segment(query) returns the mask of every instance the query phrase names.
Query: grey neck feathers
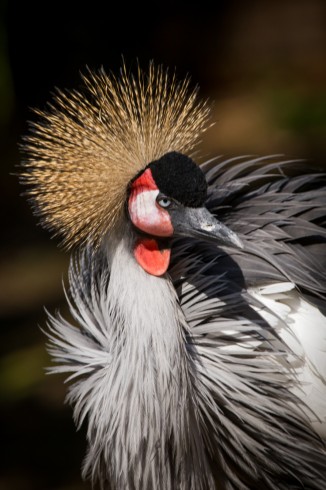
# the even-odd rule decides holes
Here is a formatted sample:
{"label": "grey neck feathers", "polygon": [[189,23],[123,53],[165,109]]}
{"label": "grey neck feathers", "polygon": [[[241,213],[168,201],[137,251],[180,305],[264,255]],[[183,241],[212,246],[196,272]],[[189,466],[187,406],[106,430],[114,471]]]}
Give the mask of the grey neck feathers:
{"label": "grey neck feathers", "polygon": [[95,310],[101,310],[101,328],[106,342],[101,347],[109,352],[109,362],[95,370],[86,380],[91,393],[86,392],[82,384],[76,389],[80,391],[72,395],[75,399],[86,394],[87,400],[83,407],[88,416],[89,426],[88,430],[89,450],[85,461],[84,474],[110,482],[110,488],[122,489],[205,489],[211,478],[199,429],[198,416],[194,393],[194,379],[185,339],[186,324],[174,289],[168,277],[155,277],[148,274],[138,265],[132,254],[133,234],[127,223],[122,231],[107,240],[107,259],[110,270],[110,277],[106,289],[100,288]]}

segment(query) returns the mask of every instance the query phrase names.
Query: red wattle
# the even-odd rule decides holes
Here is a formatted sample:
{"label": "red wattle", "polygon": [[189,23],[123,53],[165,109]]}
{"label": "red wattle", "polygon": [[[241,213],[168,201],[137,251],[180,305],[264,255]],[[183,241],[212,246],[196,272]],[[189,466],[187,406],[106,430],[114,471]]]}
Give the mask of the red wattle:
{"label": "red wattle", "polygon": [[146,272],[155,276],[160,276],[164,274],[167,270],[170,262],[170,248],[160,249],[158,243],[155,239],[149,238],[140,238],[136,243],[134,250],[134,255],[138,263]]}

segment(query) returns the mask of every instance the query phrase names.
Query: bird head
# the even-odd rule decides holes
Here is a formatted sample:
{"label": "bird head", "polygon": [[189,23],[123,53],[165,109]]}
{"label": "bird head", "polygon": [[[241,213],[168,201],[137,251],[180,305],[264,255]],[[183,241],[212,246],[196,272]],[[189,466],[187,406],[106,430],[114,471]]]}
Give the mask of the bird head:
{"label": "bird head", "polygon": [[190,237],[213,241],[219,244],[237,247],[241,247],[241,242],[237,235],[219,221],[206,209],[205,204],[207,197],[207,183],[201,168],[189,157],[177,152],[169,152],[156,161],[152,162],[138,175],[131,182],[129,186],[128,205],[129,218],[139,233],[134,249],[135,258],[145,271],[155,275],[161,275],[166,272],[169,265],[170,255],[170,244],[168,238],[182,236]]}
{"label": "bird head", "polygon": [[202,169],[188,156],[196,145],[200,136],[207,128],[209,109],[206,102],[197,100],[197,89],[190,91],[188,80],[177,82],[175,77],[151,63],[147,74],[139,69],[136,76],[130,75],[124,66],[119,79],[102,71],[83,77],[84,87],[79,91],[58,91],[45,112],[38,111],[39,120],[33,123],[24,148],[27,154],[22,180],[28,187],[28,193],[32,199],[36,214],[40,216],[43,225],[63,237],[63,243],[68,247],[87,244],[96,249],[120,226],[125,217],[125,208],[136,233],[134,256],[146,272],[159,276],[166,272],[170,257],[170,238],[177,236],[188,236],[215,240],[226,245],[239,246],[240,242],[236,235],[213,217],[204,206],[207,195],[207,186]]}

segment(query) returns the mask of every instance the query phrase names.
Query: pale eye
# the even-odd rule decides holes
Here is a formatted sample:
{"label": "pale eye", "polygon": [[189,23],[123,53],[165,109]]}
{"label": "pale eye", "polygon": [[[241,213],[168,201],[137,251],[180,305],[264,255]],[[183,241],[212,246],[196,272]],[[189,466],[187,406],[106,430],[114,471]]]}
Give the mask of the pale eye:
{"label": "pale eye", "polygon": [[157,200],[158,205],[163,208],[167,208],[171,206],[172,202],[169,198],[165,197],[159,197]]}

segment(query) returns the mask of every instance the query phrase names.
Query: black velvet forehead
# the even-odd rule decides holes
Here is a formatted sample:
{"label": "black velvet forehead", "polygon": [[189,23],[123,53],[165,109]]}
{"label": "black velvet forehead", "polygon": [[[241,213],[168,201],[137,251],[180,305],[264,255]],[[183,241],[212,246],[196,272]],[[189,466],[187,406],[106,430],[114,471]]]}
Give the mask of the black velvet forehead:
{"label": "black velvet forehead", "polygon": [[199,207],[203,205],[207,197],[207,185],[204,174],[191,158],[180,153],[176,152],[171,152],[164,155],[159,159],[150,163],[148,166],[151,170],[153,177],[158,188],[165,195],[172,198],[189,207]]}

